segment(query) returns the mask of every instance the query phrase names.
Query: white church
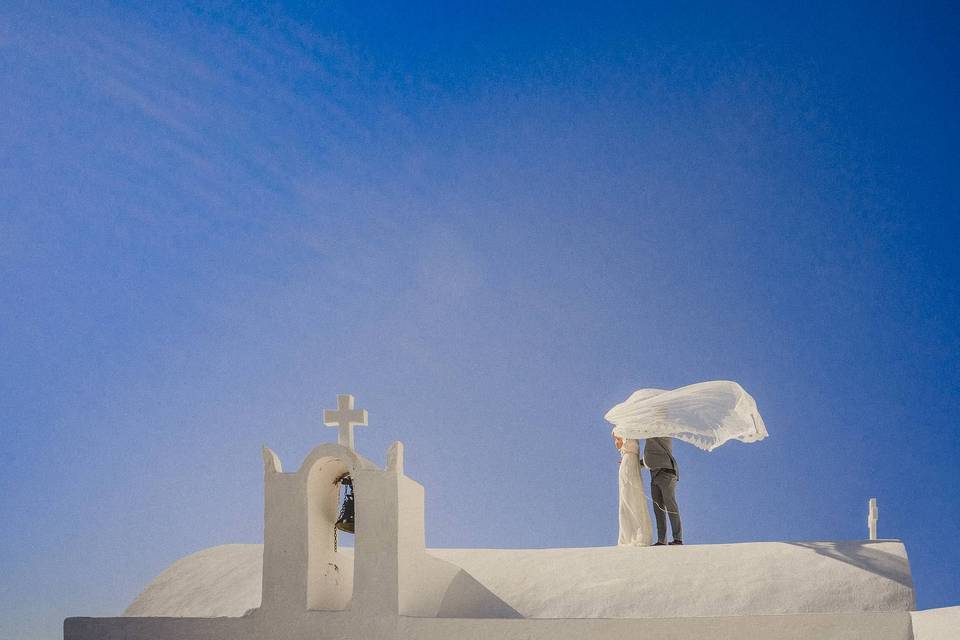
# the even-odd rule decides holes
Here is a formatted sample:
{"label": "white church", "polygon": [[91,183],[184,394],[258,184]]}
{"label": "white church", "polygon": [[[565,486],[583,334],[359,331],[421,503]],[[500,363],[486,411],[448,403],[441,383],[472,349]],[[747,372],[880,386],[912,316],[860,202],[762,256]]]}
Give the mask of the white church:
{"label": "white church", "polygon": [[[429,549],[425,547],[424,487],[404,474],[404,448],[398,441],[390,447],[384,469],[354,451],[353,426],[367,424],[366,411],[355,409],[353,396],[338,396],[338,410],[325,412],[325,423],[339,427],[338,444],[321,444],[310,452],[296,471],[286,473],[276,453],[264,447],[264,544],[228,544],[199,551],[174,563],[157,577],[118,618],[68,618],[64,624],[64,640],[339,640],[446,639],[577,640],[597,638],[657,638],[683,640],[762,639],[766,640],[839,639],[906,640],[913,638],[914,589],[905,546],[897,540],[792,543],[788,542],[700,545],[669,548],[621,547],[543,549]],[[353,549],[337,545],[337,525],[344,527],[341,491],[348,482],[355,493]]]}

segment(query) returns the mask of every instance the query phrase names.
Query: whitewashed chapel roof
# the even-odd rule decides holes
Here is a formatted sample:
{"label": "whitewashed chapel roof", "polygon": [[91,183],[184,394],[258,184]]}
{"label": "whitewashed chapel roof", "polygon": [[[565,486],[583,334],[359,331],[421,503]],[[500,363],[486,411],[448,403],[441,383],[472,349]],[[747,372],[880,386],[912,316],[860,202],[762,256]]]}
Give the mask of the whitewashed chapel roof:
{"label": "whitewashed chapel roof", "polygon": [[[513,550],[469,549],[430,549],[427,553],[460,567],[525,618],[635,618],[749,615],[788,613],[846,613],[876,611],[908,611],[914,608],[913,584],[904,546],[899,541],[794,543],[780,542],[704,545],[677,547],[615,547]],[[126,610],[125,616],[239,616],[260,605],[262,545],[215,546],[181,559],[160,574]],[[352,554],[351,549],[342,549],[345,556]]]}

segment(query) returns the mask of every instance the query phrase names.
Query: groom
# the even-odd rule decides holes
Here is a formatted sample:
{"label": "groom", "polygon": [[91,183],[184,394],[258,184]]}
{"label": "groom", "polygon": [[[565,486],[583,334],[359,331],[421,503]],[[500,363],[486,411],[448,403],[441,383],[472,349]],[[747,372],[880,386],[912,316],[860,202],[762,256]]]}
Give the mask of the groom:
{"label": "groom", "polygon": [[654,502],[658,541],[654,546],[666,545],[666,521],[665,514],[669,514],[670,523],[673,535],[672,545],[682,545],[682,530],[679,509],[676,499],[676,485],[679,479],[677,462],[672,455],[672,439],[668,437],[646,438],[641,465],[651,469],[651,497]]}

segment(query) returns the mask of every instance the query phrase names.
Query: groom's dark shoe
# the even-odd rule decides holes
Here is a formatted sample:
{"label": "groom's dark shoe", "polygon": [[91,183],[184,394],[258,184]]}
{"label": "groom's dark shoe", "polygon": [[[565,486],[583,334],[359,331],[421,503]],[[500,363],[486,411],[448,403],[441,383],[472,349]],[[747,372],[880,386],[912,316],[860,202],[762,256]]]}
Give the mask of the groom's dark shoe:
{"label": "groom's dark shoe", "polygon": [[666,546],[666,543],[664,542],[658,542],[656,543],[655,543],[651,546]]}
{"label": "groom's dark shoe", "polygon": [[669,543],[671,545],[683,545],[683,541],[681,540],[675,540]]}

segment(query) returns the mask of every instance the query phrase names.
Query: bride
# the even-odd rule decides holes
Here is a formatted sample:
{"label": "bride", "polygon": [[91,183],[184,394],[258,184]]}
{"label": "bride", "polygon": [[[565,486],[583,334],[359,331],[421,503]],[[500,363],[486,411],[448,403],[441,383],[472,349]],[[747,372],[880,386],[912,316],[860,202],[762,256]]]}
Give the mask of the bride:
{"label": "bride", "polygon": [[634,439],[623,439],[613,435],[614,442],[621,455],[619,474],[619,545],[647,546],[651,545],[653,536],[651,519],[647,507],[647,499],[644,492],[639,463],[639,442]]}

